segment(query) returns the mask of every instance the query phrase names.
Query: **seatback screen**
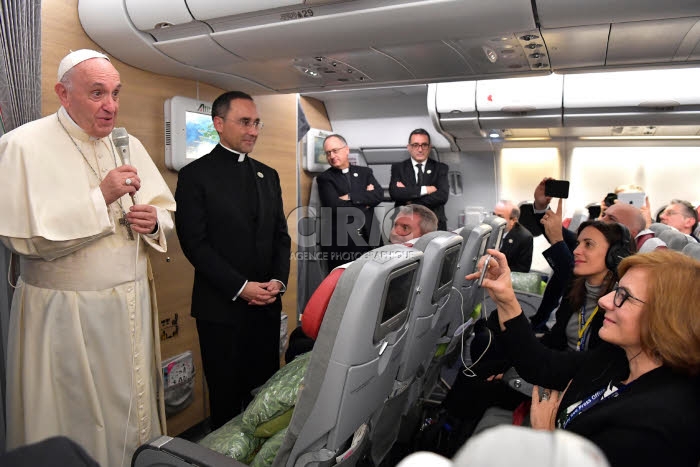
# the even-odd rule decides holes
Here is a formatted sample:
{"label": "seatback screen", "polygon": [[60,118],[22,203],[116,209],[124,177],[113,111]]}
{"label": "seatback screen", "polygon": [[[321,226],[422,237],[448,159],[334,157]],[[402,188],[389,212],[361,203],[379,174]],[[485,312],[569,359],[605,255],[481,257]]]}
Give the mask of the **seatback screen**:
{"label": "seatback screen", "polygon": [[381,317],[381,324],[385,323],[398,314],[408,309],[411,297],[411,288],[416,270],[415,268],[403,274],[395,277],[392,277],[386,290],[386,297]]}

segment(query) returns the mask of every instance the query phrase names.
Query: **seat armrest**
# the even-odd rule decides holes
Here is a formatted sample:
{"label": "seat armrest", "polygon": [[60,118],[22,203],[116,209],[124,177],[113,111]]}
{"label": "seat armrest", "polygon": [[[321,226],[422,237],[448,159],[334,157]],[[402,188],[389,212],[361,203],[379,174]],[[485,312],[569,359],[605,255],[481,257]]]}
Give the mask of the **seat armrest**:
{"label": "seat armrest", "polygon": [[163,466],[170,466],[193,465],[204,467],[245,467],[246,465],[232,458],[223,455],[198,444],[179,438],[173,438],[162,436],[138,448],[132,459],[132,467]]}

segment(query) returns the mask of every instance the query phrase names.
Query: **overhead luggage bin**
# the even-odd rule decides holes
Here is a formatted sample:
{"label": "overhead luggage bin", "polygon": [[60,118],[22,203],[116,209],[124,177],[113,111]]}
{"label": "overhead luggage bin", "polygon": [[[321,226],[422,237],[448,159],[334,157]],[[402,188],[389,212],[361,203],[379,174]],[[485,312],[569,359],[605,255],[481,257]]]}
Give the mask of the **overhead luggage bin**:
{"label": "overhead luggage bin", "polygon": [[457,82],[430,84],[428,88],[428,111],[437,127],[441,128],[443,132],[458,138],[481,137],[475,100],[476,90],[476,81],[462,81]]}
{"label": "overhead luggage bin", "polygon": [[476,105],[480,127],[485,130],[509,128],[529,128],[562,127],[562,99],[563,79],[562,75],[552,74],[547,76],[542,76],[489,80],[481,80],[476,83]]}
{"label": "overhead luggage bin", "polygon": [[566,75],[564,79],[564,126],[581,126],[674,125],[681,125],[697,122],[700,117],[700,90],[697,85],[700,80],[700,69],[696,68],[614,72]]}
{"label": "overhead luggage bin", "polygon": [[254,94],[281,93],[401,84],[415,84],[473,77],[500,76],[528,73],[534,71],[520,38],[524,31],[537,31],[535,18],[530,0],[503,0],[487,3],[477,0],[320,0],[309,3],[298,0],[246,1],[225,2],[212,0],[80,0],[78,6],[81,23],[87,34],[104,50],[125,63],[151,72],[199,80],[226,89],[238,89]]}

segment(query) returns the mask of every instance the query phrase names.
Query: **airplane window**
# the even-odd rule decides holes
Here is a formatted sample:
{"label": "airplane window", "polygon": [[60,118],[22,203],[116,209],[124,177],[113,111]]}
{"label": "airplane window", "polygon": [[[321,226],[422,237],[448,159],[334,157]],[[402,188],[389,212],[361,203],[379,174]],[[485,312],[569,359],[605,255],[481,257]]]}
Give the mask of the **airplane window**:
{"label": "airplane window", "polygon": [[462,181],[461,172],[451,171],[448,176],[450,188],[450,194],[455,195],[461,195],[463,192],[462,185]]}

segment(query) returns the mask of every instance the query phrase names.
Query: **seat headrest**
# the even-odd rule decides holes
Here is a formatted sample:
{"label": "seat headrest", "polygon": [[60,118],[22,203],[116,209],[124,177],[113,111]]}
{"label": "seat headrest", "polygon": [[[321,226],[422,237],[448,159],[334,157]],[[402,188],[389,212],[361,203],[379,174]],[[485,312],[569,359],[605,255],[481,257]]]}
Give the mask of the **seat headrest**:
{"label": "seat headrest", "polygon": [[321,283],[314,292],[306,305],[303,313],[301,326],[305,335],[314,340],[317,338],[323,318],[339,279],[345,270],[343,266],[334,269]]}
{"label": "seat headrest", "polygon": [[683,254],[690,256],[696,259],[700,260],[700,243],[695,242],[697,243],[690,243],[685,246],[682,251]]}
{"label": "seat headrest", "polygon": [[685,246],[691,243],[696,243],[697,241],[692,237],[674,229],[662,231],[659,235],[658,233],[658,238],[664,241],[669,249],[672,249],[678,251],[682,251]]}
{"label": "seat headrest", "polygon": [[673,229],[673,228],[665,224],[655,222],[650,225],[649,228],[651,230],[658,236],[660,233],[666,230]]}
{"label": "seat headrest", "polygon": [[638,252],[639,253],[647,253],[655,250],[658,248],[667,248],[666,243],[658,237],[654,237],[647,240],[643,243]]}

